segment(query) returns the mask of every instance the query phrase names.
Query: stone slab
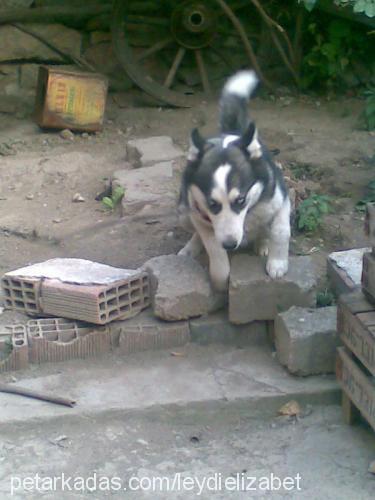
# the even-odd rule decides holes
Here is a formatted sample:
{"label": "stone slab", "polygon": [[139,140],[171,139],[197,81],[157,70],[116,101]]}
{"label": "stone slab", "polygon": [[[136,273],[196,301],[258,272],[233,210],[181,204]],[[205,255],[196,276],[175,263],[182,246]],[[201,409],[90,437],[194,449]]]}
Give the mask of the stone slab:
{"label": "stone slab", "polygon": [[229,289],[229,320],[235,324],[241,324],[259,320],[273,320],[279,312],[287,310],[292,306],[310,307],[315,306],[317,278],[314,266],[310,257],[306,256],[289,257],[289,272],[282,278],[273,280],[266,274],[265,263],[262,258],[243,254],[239,254],[234,256],[231,262],[231,267]]}
{"label": "stone slab", "polygon": [[239,347],[250,345],[257,345],[267,343],[267,322],[263,321],[256,321],[243,325],[234,325],[229,322],[227,312],[221,311],[216,313],[204,316],[190,320],[190,327],[191,341],[201,345],[206,345],[214,343],[223,344],[230,344]]}
{"label": "stone slab", "polygon": [[134,139],[127,142],[131,149],[136,149],[140,156],[140,162],[143,167],[152,165],[158,163],[173,160],[185,155],[184,154],[183,150],[174,144],[173,140],[167,136],[157,136],[148,138]]}
{"label": "stone slab", "polygon": [[80,418],[84,426],[89,422],[88,418],[101,416],[109,418],[117,412],[122,417],[132,412],[154,408],[169,407],[169,416],[178,414],[179,409],[193,410],[199,406],[206,411],[213,408],[215,414],[228,408],[237,409],[242,408],[244,416],[260,408],[263,416],[270,411],[274,414],[281,405],[293,398],[311,404],[318,401],[322,403],[338,402],[338,386],[334,377],[312,377],[302,379],[291,376],[272,356],[272,350],[266,346],[254,346],[242,349],[219,345],[201,346],[191,344],[179,349],[182,356],[171,356],[170,351],[143,352],[126,356],[106,355],[92,363],[82,360],[76,360],[57,365],[49,364],[41,365],[32,371],[18,372],[16,386],[73,398],[77,403],[74,408],[67,408],[9,394],[0,394],[0,426],[11,424],[13,431],[15,423],[29,427],[31,422],[42,423],[52,419],[69,419]]}
{"label": "stone slab", "polygon": [[218,294],[214,293],[211,287],[207,271],[196,261],[188,257],[173,255],[166,255],[151,259],[144,264],[143,269],[148,273],[150,282],[151,292],[151,300],[154,313],[157,317],[169,321],[176,321],[198,316],[211,312],[214,305],[216,309],[222,305],[225,297],[220,295],[221,300],[215,300]]}
{"label": "stone slab", "polygon": [[370,251],[370,248],[359,248],[330,253],[327,259],[327,274],[332,287],[336,295],[338,296],[344,293],[350,293],[361,287],[362,262],[364,253]]}
{"label": "stone slab", "polygon": [[132,170],[121,170],[115,171],[113,175],[112,186],[115,187],[120,186],[125,190],[125,194],[122,200],[122,206],[123,210],[126,215],[132,215],[140,211],[146,207],[156,207],[160,209],[167,206],[173,207],[176,203],[177,195],[177,191],[174,186],[172,161],[166,161],[157,164],[151,167],[143,167]]}
{"label": "stone slab", "polygon": [[302,376],[327,373],[333,373],[335,368],[336,348],[340,344],[337,332],[337,306],[331,306],[317,309],[294,307],[285,312],[278,315],[275,320],[275,342],[278,358],[281,364],[287,367],[291,373]]}

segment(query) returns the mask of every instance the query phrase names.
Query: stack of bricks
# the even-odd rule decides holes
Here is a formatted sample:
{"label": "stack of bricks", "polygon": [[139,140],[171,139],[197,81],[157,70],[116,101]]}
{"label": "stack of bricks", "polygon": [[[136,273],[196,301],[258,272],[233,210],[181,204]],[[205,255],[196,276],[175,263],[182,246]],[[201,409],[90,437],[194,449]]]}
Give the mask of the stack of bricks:
{"label": "stack of bricks", "polygon": [[[30,363],[65,361],[72,359],[90,357],[110,352],[114,344],[113,335],[107,324],[111,322],[129,319],[137,315],[150,304],[150,295],[148,274],[141,270],[124,270],[85,261],[56,259],[31,268],[26,268],[4,274],[1,282],[6,308],[38,318],[29,321],[25,324],[11,324],[0,328],[0,372],[23,369]],[[66,280],[43,276],[37,268],[45,266],[47,273],[54,275],[60,272]],[[88,276],[94,283],[84,281],[81,274]]]}
{"label": "stack of bricks", "polygon": [[32,315],[60,316],[72,319],[103,325],[115,320],[133,317],[149,305],[149,287],[147,274],[140,271],[134,273],[128,278],[117,280],[109,284],[81,285],[62,282],[57,279],[31,278],[20,275],[7,274],[2,278],[1,283],[4,292],[6,308]]}
{"label": "stack of bricks", "polygon": [[362,291],[358,290],[352,293],[340,296],[338,307],[337,325],[339,334],[344,346],[338,348],[336,371],[337,378],[343,390],[342,402],[344,418],[347,423],[352,424],[361,414],[375,430],[375,206],[367,205],[365,230],[370,239],[371,251],[363,254],[362,282]]}

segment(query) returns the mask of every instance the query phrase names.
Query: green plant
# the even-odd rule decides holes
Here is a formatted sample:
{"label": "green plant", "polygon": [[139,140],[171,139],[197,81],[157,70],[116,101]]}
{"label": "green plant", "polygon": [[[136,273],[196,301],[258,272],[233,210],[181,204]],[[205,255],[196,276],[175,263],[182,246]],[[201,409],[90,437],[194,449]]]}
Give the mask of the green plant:
{"label": "green plant", "polygon": [[369,203],[375,203],[375,179],[369,183],[366,187],[367,192],[365,196],[357,202],[356,207],[355,207],[357,211],[365,213],[366,209],[366,205]]}
{"label": "green plant", "polygon": [[316,300],[317,307],[325,307],[333,305],[335,302],[335,297],[333,293],[327,287],[326,289],[317,293]]}
{"label": "green plant", "polygon": [[307,88],[312,86],[321,87],[326,86],[331,89],[339,89],[345,87],[347,79],[352,79],[352,75],[355,75],[358,64],[366,64],[371,46],[370,37],[360,28],[347,21],[339,19],[332,19],[325,21],[319,16],[316,15],[312,22],[307,26],[307,42],[310,46],[302,60],[302,78],[301,83],[303,87]]}
{"label": "green plant", "polygon": [[106,209],[113,211],[121,201],[125,194],[125,189],[120,186],[117,186],[112,192],[111,196],[109,197],[105,197],[102,199],[102,203]]}
{"label": "green plant", "polygon": [[[353,11],[356,13],[363,13],[369,17],[375,17],[375,0],[334,0],[334,4],[340,7],[345,7],[349,5],[353,6]],[[317,5],[317,0],[298,0],[299,3],[303,3],[308,11],[310,11]]]}
{"label": "green plant", "polygon": [[315,232],[322,222],[322,217],[331,211],[330,200],[329,196],[325,195],[313,194],[301,202],[298,207],[296,221],[298,230],[308,233],[312,233]]}

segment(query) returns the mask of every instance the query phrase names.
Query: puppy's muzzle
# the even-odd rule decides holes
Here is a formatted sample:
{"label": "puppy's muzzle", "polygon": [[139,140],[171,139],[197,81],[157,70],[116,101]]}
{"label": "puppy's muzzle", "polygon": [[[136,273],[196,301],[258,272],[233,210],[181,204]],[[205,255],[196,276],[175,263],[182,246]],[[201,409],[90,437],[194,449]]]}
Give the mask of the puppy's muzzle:
{"label": "puppy's muzzle", "polygon": [[236,240],[233,238],[227,238],[227,239],[223,241],[222,245],[225,250],[232,250],[236,249],[238,245],[237,240]]}

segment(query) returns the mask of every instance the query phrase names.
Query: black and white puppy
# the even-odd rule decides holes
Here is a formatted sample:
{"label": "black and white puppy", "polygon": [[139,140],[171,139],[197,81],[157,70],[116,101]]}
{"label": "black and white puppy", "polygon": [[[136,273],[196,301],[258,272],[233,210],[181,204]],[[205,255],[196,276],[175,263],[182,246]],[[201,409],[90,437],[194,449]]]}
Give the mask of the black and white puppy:
{"label": "black and white puppy", "polygon": [[216,137],[204,139],[195,128],[191,135],[191,146],[188,156],[188,161],[182,179],[179,208],[181,224],[187,228],[193,226],[194,236],[178,254],[196,257],[205,248],[209,258],[210,277],[215,288],[222,291],[226,290],[230,268],[227,250],[233,250],[238,248],[246,234],[257,243],[258,254],[267,255],[266,271],[272,279],[283,276],[288,271],[288,257],[290,233],[290,202],[281,171],[274,163],[269,152],[258,138],[258,133],[254,123],[248,116],[248,101],[258,82],[256,75],[253,71],[240,71],[228,80],[223,90],[220,102],[220,123],[221,133]]}

